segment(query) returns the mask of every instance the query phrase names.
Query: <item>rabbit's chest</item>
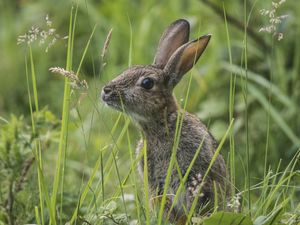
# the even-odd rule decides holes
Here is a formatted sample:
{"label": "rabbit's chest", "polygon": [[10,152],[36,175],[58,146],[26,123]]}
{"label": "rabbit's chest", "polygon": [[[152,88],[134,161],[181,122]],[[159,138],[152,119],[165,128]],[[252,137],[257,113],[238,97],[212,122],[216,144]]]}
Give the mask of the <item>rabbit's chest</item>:
{"label": "rabbit's chest", "polygon": [[[163,188],[169,165],[171,159],[171,155],[172,143],[163,143],[157,142],[154,144],[147,145],[147,163],[148,181],[151,189],[160,192]],[[143,177],[145,164],[142,156],[139,166],[139,171],[141,176]],[[171,179],[171,186],[177,186],[178,181],[175,174],[172,174]],[[143,143],[144,142],[140,141],[137,148],[137,155],[139,155],[143,149]]]}

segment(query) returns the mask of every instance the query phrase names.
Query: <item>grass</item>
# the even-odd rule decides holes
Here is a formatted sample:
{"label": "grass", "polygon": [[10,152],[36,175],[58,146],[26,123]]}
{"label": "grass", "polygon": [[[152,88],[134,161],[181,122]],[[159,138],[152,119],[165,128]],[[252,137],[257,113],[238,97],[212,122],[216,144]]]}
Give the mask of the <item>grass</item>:
{"label": "grass", "polygon": [[[143,22],[138,22],[132,9],[124,21],[117,14],[112,22],[116,23],[107,54],[107,66],[95,59],[94,49],[100,42],[94,38],[99,36],[100,26],[91,25],[95,19],[95,13],[89,6],[89,1],[72,7],[69,20],[68,42],[65,56],[66,70],[71,71],[77,66],[76,75],[87,73],[87,65],[93,68],[94,77],[89,80],[91,85],[86,98],[81,99],[81,92],[70,88],[69,78],[65,78],[60,118],[59,137],[52,137],[52,147],[47,147],[41,136],[33,140],[32,153],[35,158],[35,170],[31,171],[36,180],[35,190],[39,193],[29,214],[28,222],[39,224],[64,224],[68,221],[72,224],[168,224],[163,218],[163,211],[167,198],[167,190],[172,168],[177,165],[176,151],[179,140],[183,114],[178,117],[173,151],[161,203],[155,215],[150,207],[147,178],[147,163],[145,163],[143,182],[136,174],[137,163],[142,158],[147,161],[145,142],[142,155],[135,157],[135,141],[138,135],[129,118],[98,105],[98,83],[112,78],[109,74],[114,74],[125,67],[117,62],[123,59],[117,47],[128,53],[127,65],[140,60],[144,63],[151,62],[147,58],[147,54],[141,59],[144,51],[152,49],[162,29],[167,23],[159,25],[153,34],[149,34],[151,29],[145,25],[155,23],[153,18],[142,18]],[[253,63],[255,58],[265,54],[259,50],[252,56],[253,44],[247,34],[257,1],[249,8],[244,0],[243,24],[245,29],[238,38],[232,35],[233,29],[227,19],[227,14],[231,12],[228,3],[222,2],[224,30],[223,40],[227,56],[218,67],[229,75],[229,79],[223,77],[218,84],[208,85],[210,78],[197,76],[199,72],[196,68],[176,91],[176,95],[183,98],[183,108],[188,110],[195,96],[200,101],[209,96],[208,101],[221,101],[217,91],[220,87],[221,93],[228,91],[226,113],[219,119],[226,121],[219,138],[220,143],[213,159],[221,152],[225,157],[228,149],[228,166],[230,170],[232,186],[232,200],[238,194],[242,195],[241,212],[222,213],[216,211],[209,217],[193,218],[195,203],[190,212],[186,212],[190,221],[195,221],[200,224],[216,224],[210,221],[223,220],[223,224],[232,224],[232,221],[244,221],[239,224],[295,224],[299,219],[299,149],[300,144],[297,124],[294,120],[299,109],[297,92],[290,93],[276,83],[279,73],[290,74],[290,68],[286,68],[284,63],[276,64],[276,60],[284,58],[287,54],[273,43],[272,54],[266,56],[271,62],[266,69],[259,70],[252,65],[264,67],[266,64]],[[40,135],[39,129],[40,123],[35,113],[42,112],[44,89],[39,86],[39,62],[40,54],[34,46],[28,46],[29,57],[25,59],[25,69],[32,134]],[[12,220],[17,221],[18,215],[7,212],[3,208],[6,196],[5,191],[1,189],[0,224],[14,224]],[[81,45],[82,52],[77,49],[77,31],[82,29],[83,15],[89,17],[90,37],[84,36]],[[295,54],[291,78],[296,90],[298,81],[296,75],[299,68],[299,54]],[[210,75],[211,67],[209,60],[217,60],[218,56],[209,55],[208,49],[208,57],[198,64],[210,66],[206,72]],[[13,124],[8,118],[1,116],[1,127],[5,131],[6,127]],[[105,5],[107,10],[121,11],[125,6],[120,3],[112,6]],[[158,15],[165,8],[161,5],[151,8],[151,15]],[[193,86],[197,78],[202,85],[204,94]],[[181,179],[180,190],[187,179],[188,171]],[[150,36],[139,40],[139,34],[143,31]],[[216,120],[210,128],[219,121],[213,116],[204,121]],[[236,43],[240,37],[242,44],[238,51]],[[256,121],[255,110],[259,110],[259,121]],[[218,46],[218,40],[221,35],[216,35],[215,46]],[[129,44],[122,49],[119,42]],[[290,78],[283,77],[283,81],[288,84]],[[177,16],[179,10],[173,9],[172,13]],[[179,190],[174,197],[175,202],[179,197]],[[270,78],[264,74],[266,70],[270,73]],[[25,199],[16,195],[19,202]],[[198,4],[189,2],[191,8]],[[217,80],[216,76],[212,74],[212,81]],[[258,144],[256,133],[261,136]],[[11,215],[11,221],[7,220],[6,215]],[[1,143],[1,150],[5,149],[5,145]],[[283,155],[278,149],[289,154]],[[21,209],[13,208],[14,213]],[[102,31],[102,40],[106,37]],[[23,193],[29,195],[26,188]],[[180,5],[180,0],[173,3]],[[97,71],[98,62],[101,70]],[[299,49],[299,41],[295,44]],[[140,31],[136,32],[141,23]],[[188,170],[193,166],[193,160]],[[2,143],[6,140],[3,135]]]}
{"label": "grass", "polygon": [[[45,200],[50,216],[50,217],[54,224],[56,224],[56,221],[54,211],[55,213],[54,207],[51,207],[50,201],[49,194],[46,190],[46,186],[43,173],[43,163],[41,151],[41,144],[39,140],[35,140],[35,148],[34,155],[36,162],[37,172],[38,178],[39,200],[40,198],[40,214],[38,210],[36,210],[36,211],[38,219],[39,218],[39,214],[43,215],[44,213],[44,202]],[[38,112],[39,112],[38,95],[35,69],[31,46],[29,46],[30,61],[31,69],[32,86],[34,98],[35,111],[32,107],[31,99],[30,95],[29,96],[30,108],[32,123],[32,131],[34,135],[36,132],[35,126],[36,126],[35,121],[33,117],[33,111]],[[36,222],[39,223],[44,224],[44,219],[45,218],[41,217],[42,220]],[[28,89],[28,93],[29,95],[30,93],[29,84],[27,84]],[[28,71],[27,68],[27,60],[26,63],[26,72]],[[27,79],[28,82],[28,76],[26,73]]]}

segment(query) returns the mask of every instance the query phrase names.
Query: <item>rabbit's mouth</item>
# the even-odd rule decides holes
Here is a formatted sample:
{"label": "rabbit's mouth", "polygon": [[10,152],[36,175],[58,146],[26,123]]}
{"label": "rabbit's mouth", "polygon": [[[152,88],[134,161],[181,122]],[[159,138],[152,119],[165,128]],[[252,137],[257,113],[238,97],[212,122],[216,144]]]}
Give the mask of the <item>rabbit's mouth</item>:
{"label": "rabbit's mouth", "polygon": [[104,87],[101,93],[101,97],[104,103],[108,106],[115,109],[116,110],[120,111],[124,111],[124,110],[121,105],[120,103],[120,99],[114,95],[113,94],[113,93],[105,89],[105,87]]}
{"label": "rabbit's mouth", "polygon": [[122,110],[119,103],[112,99],[110,96],[106,96],[102,94],[101,97],[104,103],[108,106],[117,110],[122,111]]}
{"label": "rabbit's mouth", "polygon": [[124,112],[124,108],[123,110],[122,107],[118,104],[114,102],[108,101],[104,101],[106,105],[114,109],[119,111]]}

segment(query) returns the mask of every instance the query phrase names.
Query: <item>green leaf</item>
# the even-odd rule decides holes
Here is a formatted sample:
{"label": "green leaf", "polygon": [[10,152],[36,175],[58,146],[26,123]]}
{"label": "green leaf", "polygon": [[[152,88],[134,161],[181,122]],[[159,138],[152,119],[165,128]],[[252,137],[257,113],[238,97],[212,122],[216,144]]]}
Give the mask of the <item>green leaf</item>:
{"label": "green leaf", "polygon": [[262,225],[266,222],[267,216],[260,216],[256,218],[254,222],[254,225]]}
{"label": "green leaf", "polygon": [[224,225],[253,225],[253,223],[251,220],[249,215],[245,215],[240,213],[222,212],[219,212],[212,215],[212,216],[208,218],[203,221],[203,225],[219,225],[217,224]]}
{"label": "green leaf", "polygon": [[281,217],[283,213],[283,209],[281,206],[280,208],[271,213],[269,216],[261,216],[257,217],[255,221],[254,220],[254,225],[274,225],[278,223],[281,218]]}
{"label": "green leaf", "polygon": [[[248,79],[266,90],[270,91],[279,101],[287,107],[293,112],[295,112],[297,107],[290,97],[281,91],[280,88],[268,80],[263,77],[263,75],[255,73],[249,70],[247,72]],[[236,65],[232,65],[225,62],[222,62],[222,67],[226,70],[241,77],[246,78],[246,74],[245,69]]]}

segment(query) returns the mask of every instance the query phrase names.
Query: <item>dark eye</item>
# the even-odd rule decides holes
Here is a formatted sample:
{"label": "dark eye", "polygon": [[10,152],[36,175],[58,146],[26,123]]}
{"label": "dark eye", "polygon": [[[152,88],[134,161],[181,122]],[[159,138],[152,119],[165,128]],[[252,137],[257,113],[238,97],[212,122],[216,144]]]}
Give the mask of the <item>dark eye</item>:
{"label": "dark eye", "polygon": [[146,89],[149,90],[154,86],[154,80],[148,77],[148,78],[143,79],[141,83],[141,86]]}

